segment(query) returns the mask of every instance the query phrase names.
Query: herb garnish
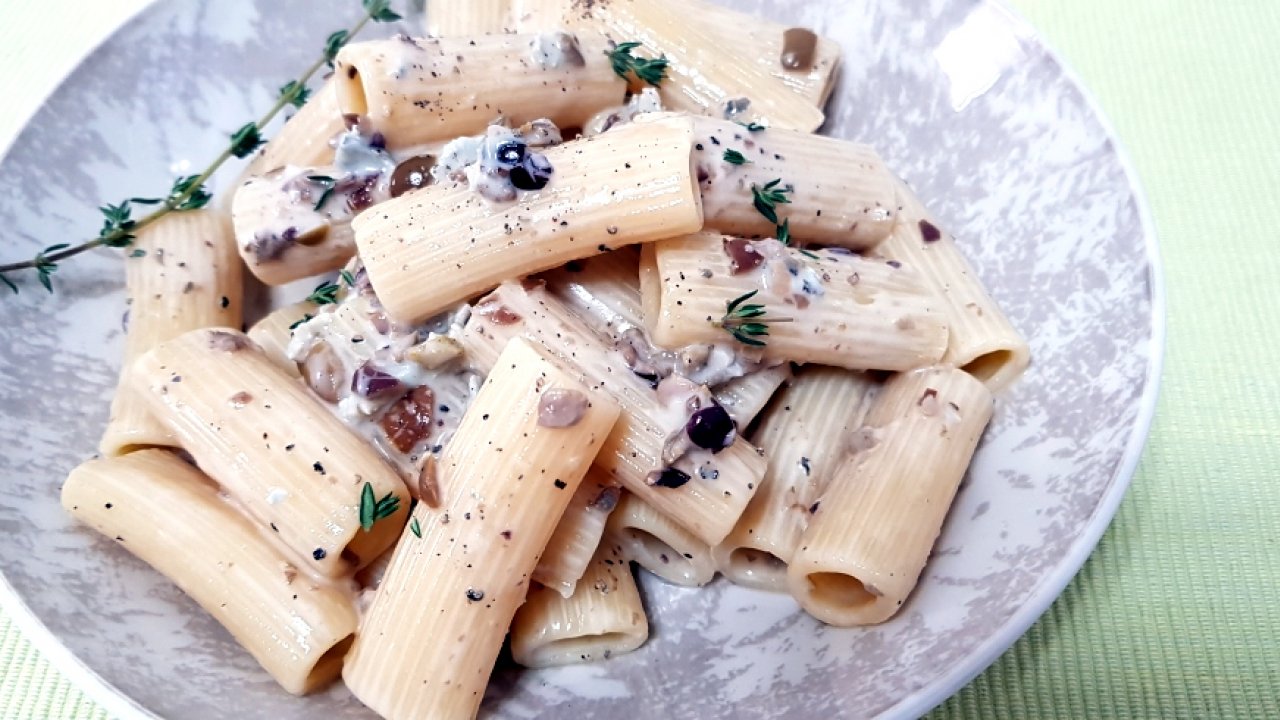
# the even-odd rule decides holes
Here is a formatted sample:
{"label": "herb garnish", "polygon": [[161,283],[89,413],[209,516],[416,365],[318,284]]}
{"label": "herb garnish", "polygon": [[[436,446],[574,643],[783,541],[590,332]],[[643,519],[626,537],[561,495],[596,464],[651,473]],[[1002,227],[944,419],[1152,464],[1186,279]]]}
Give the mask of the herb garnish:
{"label": "herb garnish", "polygon": [[303,324],[311,320],[314,316],[308,313],[290,325],[288,329],[292,331],[296,329]]}
{"label": "herb garnish", "polygon": [[791,242],[791,238],[789,226],[789,219],[784,219],[782,223],[776,227],[776,237],[784,246],[789,246]]}
{"label": "herb garnish", "polygon": [[323,175],[308,175],[307,180],[316,185],[324,189],[314,205],[313,209],[318,212],[324,205],[333,191],[336,185],[335,179],[329,176]]}
{"label": "herb garnish", "polygon": [[759,338],[769,336],[769,323],[780,322],[792,322],[793,318],[781,317],[769,317],[763,305],[746,302],[757,294],[758,290],[753,290],[726,303],[726,312],[718,325],[728,332],[738,341],[749,346],[764,347],[767,343]]}
{"label": "herb garnish", "polygon": [[754,207],[767,219],[772,223],[779,224],[776,209],[777,204],[790,204],[791,200],[785,195],[794,191],[789,187],[779,187],[782,179],[775,179],[762,186],[752,184],[751,188]]}
{"label": "herb garnish", "polygon": [[410,523],[409,527],[411,532],[413,533],[415,537],[420,538],[422,537],[421,527],[419,522],[417,518],[413,518]]}
{"label": "herb garnish", "polygon": [[631,73],[641,81],[656,87],[666,78],[666,71],[669,63],[665,56],[654,59],[639,58],[630,54],[632,50],[642,46],[640,42],[625,42],[617,45],[613,50],[606,53],[610,60],[613,70],[619,77],[629,81]]}
{"label": "herb garnish", "polygon": [[367,532],[371,530],[376,521],[393,515],[399,508],[400,498],[390,491],[381,500],[375,500],[375,493],[371,483],[365,482],[362,492],[359,513],[360,523],[363,530]]}
{"label": "herb garnish", "polygon": [[[365,15],[350,29],[334,32],[327,37],[321,57],[298,77],[283,86],[274,104],[258,121],[247,123],[233,133],[226,148],[199,174],[177,178],[164,198],[128,198],[117,204],[106,204],[99,209],[105,221],[96,238],[74,245],[61,243],[45,248],[29,260],[0,265],[0,281],[16,295],[20,288],[4,274],[25,270],[36,270],[38,282],[50,292],[54,292],[51,278],[58,268],[58,263],[97,247],[125,248],[131,245],[138,231],[171,213],[197,209],[206,206],[212,197],[205,183],[232,157],[243,158],[251,154],[266,141],[260,132],[285,106],[300,107],[307,101],[309,94],[306,84],[322,67],[331,66],[339,50],[370,21],[382,23],[398,21],[401,17],[390,9],[390,0],[360,0]],[[133,218],[134,206],[159,206],[141,218]],[[662,60],[661,67],[665,69],[666,61]]]}
{"label": "herb garnish", "polygon": [[731,149],[726,149],[723,154],[723,158],[725,162],[735,165],[741,165],[750,163],[741,152]]}
{"label": "herb garnish", "polygon": [[317,286],[313,291],[305,300],[320,305],[334,304],[338,303],[337,294],[340,288],[338,284],[326,281]]}
{"label": "herb garnish", "polygon": [[353,288],[356,286],[356,282],[355,278],[351,272],[345,269],[344,269],[339,272],[340,279],[349,287]]}
{"label": "herb garnish", "polygon": [[750,132],[759,132],[767,129],[767,126],[754,121],[747,123],[736,121],[735,122],[743,127]]}

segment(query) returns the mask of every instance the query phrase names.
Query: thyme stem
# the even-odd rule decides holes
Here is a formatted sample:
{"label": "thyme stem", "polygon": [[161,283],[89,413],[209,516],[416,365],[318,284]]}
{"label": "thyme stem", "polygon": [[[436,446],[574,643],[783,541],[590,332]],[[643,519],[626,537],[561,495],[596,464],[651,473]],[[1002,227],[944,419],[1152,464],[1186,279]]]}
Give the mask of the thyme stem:
{"label": "thyme stem", "polygon": [[[40,253],[28,260],[0,265],[0,280],[17,292],[16,288],[3,274],[47,267],[95,248],[103,246],[125,247],[131,244],[131,237],[137,231],[176,211],[196,193],[202,190],[205,183],[233,156],[234,140],[192,181],[181,190],[171,194],[153,211],[137,220],[102,234],[98,237],[47,255]],[[345,34],[344,43],[357,35],[377,13],[385,11],[385,3],[365,3],[365,12],[361,19]],[[270,123],[291,100],[289,94],[283,92],[273,105],[254,125],[258,130]],[[329,62],[327,55],[321,55],[296,81],[298,85],[305,86],[317,72]]]}

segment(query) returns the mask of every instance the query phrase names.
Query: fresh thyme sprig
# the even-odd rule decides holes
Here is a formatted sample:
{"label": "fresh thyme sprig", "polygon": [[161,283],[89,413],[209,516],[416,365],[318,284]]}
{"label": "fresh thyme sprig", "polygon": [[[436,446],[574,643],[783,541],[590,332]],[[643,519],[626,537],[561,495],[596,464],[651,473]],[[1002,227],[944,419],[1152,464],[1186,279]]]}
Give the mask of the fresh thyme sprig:
{"label": "fresh thyme sprig", "polygon": [[292,331],[314,318],[313,314],[307,313],[299,319],[293,323],[289,325],[288,329]]}
{"label": "fresh thyme sprig", "polygon": [[776,237],[783,245],[788,246],[791,244],[791,237],[789,225],[789,219],[784,219],[782,223],[776,227],[777,230]]}
{"label": "fresh thyme sprig", "polygon": [[757,289],[726,302],[726,312],[718,325],[728,332],[738,341],[748,346],[761,347],[766,346],[766,340],[759,339],[769,335],[769,323],[792,322],[792,317],[769,317],[763,305],[746,302],[758,293]]}
{"label": "fresh thyme sprig", "polygon": [[629,82],[631,73],[641,81],[656,87],[666,78],[666,73],[669,63],[665,56],[654,59],[650,59],[633,56],[630,51],[641,46],[640,42],[625,42],[617,45],[613,50],[607,52],[614,72],[620,77]]}
{"label": "fresh thyme sprig", "polygon": [[309,296],[305,299],[317,305],[337,304],[337,294],[340,288],[338,284],[332,282],[326,281],[317,286]]}
{"label": "fresh thyme sprig", "polygon": [[775,179],[762,186],[752,184],[751,188],[754,207],[767,219],[773,224],[778,225],[778,219],[776,208],[778,204],[788,204],[792,202],[786,195],[794,191],[789,187],[779,187],[782,179]]}
{"label": "fresh thyme sprig", "polygon": [[767,126],[754,121],[746,123],[735,121],[749,132],[759,132],[767,129]]}
{"label": "fresh thyme sprig", "polygon": [[726,149],[723,154],[723,158],[725,162],[735,165],[749,164],[751,161],[746,159],[746,157],[739,151],[731,149]]}
{"label": "fresh thyme sprig", "polygon": [[359,510],[359,518],[362,529],[366,532],[370,531],[376,521],[391,516],[400,508],[400,498],[390,491],[382,499],[376,499],[375,493],[371,483],[365,482],[362,492]]}
{"label": "fresh thyme sprig", "polygon": [[[40,284],[52,294],[53,288],[51,277],[58,269],[60,262],[97,247],[125,248],[132,244],[138,231],[171,213],[197,209],[207,206],[212,197],[205,183],[232,157],[246,158],[265,142],[260,131],[287,106],[302,107],[309,95],[306,85],[322,67],[331,66],[339,50],[371,21],[381,23],[398,21],[401,17],[390,9],[390,0],[360,0],[365,14],[352,28],[332,33],[326,40],[321,57],[304,71],[301,76],[282,87],[274,104],[260,119],[242,126],[232,134],[227,147],[199,174],[177,178],[164,198],[129,198],[117,204],[108,204],[101,207],[104,223],[97,237],[79,244],[59,243],[44,249],[29,260],[0,265],[0,281],[16,295],[20,288],[5,274],[26,270],[35,270]],[[141,218],[133,218],[134,206],[158,206]]]}

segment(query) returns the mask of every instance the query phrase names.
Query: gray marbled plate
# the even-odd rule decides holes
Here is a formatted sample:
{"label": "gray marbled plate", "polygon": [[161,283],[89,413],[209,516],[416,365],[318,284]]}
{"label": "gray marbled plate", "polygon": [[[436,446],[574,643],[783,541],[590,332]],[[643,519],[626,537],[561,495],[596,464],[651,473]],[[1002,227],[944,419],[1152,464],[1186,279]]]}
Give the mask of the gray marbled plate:
{"label": "gray marbled plate", "polygon": [[[540,672],[498,671],[484,710],[501,718],[719,718],[912,716],[943,700],[1007,648],[1054,599],[1094,546],[1132,475],[1154,406],[1163,331],[1161,288],[1153,238],[1135,183],[1106,126],[1082,89],[1019,19],[982,0],[742,0],[743,9],[819,28],[845,45],[845,67],[828,122],[832,134],[873,143],[956,231],[993,293],[1031,342],[1035,361],[1025,378],[1004,396],[919,589],[895,621],[867,630],[828,629],[799,612],[790,600],[717,583],[698,592],[645,583],[653,637],[643,651],[602,664]],[[68,264],[58,275],[59,293],[50,297],[33,284],[0,302],[0,438],[0,562],[5,606],[54,661],[119,716],[299,718],[368,716],[341,688],[301,701],[287,696],[193,603],[118,547],[72,525],[56,498],[65,472],[92,453],[106,418],[121,346],[122,275],[119,255],[104,251]],[[313,59],[327,33],[352,21],[355,0],[173,0],[153,6],[85,61],[38,113],[0,166],[0,219],[6,260],[95,231],[98,204],[132,194],[152,194],[217,152],[227,132],[260,113],[283,82]]]}

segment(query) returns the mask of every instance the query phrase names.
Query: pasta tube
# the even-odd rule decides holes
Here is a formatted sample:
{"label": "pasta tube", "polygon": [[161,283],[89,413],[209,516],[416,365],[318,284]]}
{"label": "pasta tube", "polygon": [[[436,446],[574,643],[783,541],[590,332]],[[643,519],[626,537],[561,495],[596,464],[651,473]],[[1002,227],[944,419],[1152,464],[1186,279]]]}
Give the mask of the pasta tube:
{"label": "pasta tube", "polygon": [[434,0],[426,6],[425,25],[426,34],[435,37],[469,36],[517,32],[513,19],[513,10],[516,0]]}
{"label": "pasta tube", "polygon": [[[362,213],[353,223],[358,247],[370,280],[386,310],[394,318],[412,322],[436,314],[452,304],[491,289],[505,279],[527,275],[617,247],[682,234],[702,226],[702,213],[691,169],[692,127],[688,119],[669,116],[647,123],[624,126],[603,135],[579,140],[545,151],[555,173],[545,189],[528,192],[509,205],[495,206],[464,185],[430,186],[385,203],[375,212]],[[448,282],[423,282],[424,277],[447,272]]]}
{"label": "pasta tube", "polygon": [[305,105],[295,113],[267,143],[249,165],[245,175],[249,177],[261,176],[270,171],[290,165],[306,167],[330,165],[334,158],[333,138],[346,128],[339,106],[335,80],[331,78],[312,93]]}
{"label": "pasta tube", "polygon": [[301,322],[305,322],[315,313],[319,306],[313,302],[305,300],[275,310],[254,324],[248,331],[249,338],[255,342],[275,365],[292,377],[301,378],[297,363],[288,357],[287,351],[294,327]]}
{"label": "pasta tube", "polygon": [[[355,242],[350,222],[357,212],[342,198],[327,198],[323,189],[314,186],[308,178],[330,178],[343,175],[332,167],[304,168],[290,166],[249,180],[237,189],[231,208],[237,246],[244,263],[259,280],[268,285],[278,285],[336,270],[344,266],[355,253]],[[375,178],[373,189],[367,191],[381,200],[385,194],[385,182],[378,186]],[[326,199],[323,207],[317,207],[317,197]]]}
{"label": "pasta tube", "polygon": [[847,453],[849,442],[865,414],[873,385],[864,375],[837,368],[810,366],[802,368],[790,385],[782,390],[770,405],[751,438],[768,457],[768,465],[759,490],[730,535],[713,550],[718,569],[733,583],[778,592],[787,592],[786,568],[807,522],[810,511],[834,471]]}
{"label": "pasta tube", "polygon": [[351,642],[357,621],[349,593],[301,574],[294,564],[262,539],[259,529],[218,496],[216,487],[196,469],[167,450],[150,449],[120,457],[88,461],[71,472],[62,488],[61,502],[69,514],[127,550],[167,577],[223,625],[281,686],[290,693],[303,694],[321,688],[339,675],[342,658]]}
{"label": "pasta tube", "polygon": [[944,232],[905,183],[899,183],[900,222],[890,238],[877,248],[877,253],[916,268],[938,296],[938,308],[945,314],[950,330],[947,350],[941,361],[963,369],[986,383],[996,393],[1016,380],[1031,362],[1028,342],[1013,326],[989,294],[949,233]]}
{"label": "pasta tube", "polygon": [[[231,329],[194,330],[149,351],[136,362],[132,374],[133,386],[147,397],[152,412],[167,425],[200,466],[245,508],[247,513],[270,530],[308,566],[334,578],[367,564],[393,542],[406,516],[409,495],[396,472],[374,450],[330,412],[296,380],[285,373],[245,335]],[[370,525],[366,519],[375,509],[363,500],[370,493],[387,512]]]}
{"label": "pasta tube", "polygon": [[[716,37],[715,47],[751,47],[750,58],[766,73],[778,80],[789,90],[817,108],[822,108],[826,103],[834,86],[841,59],[841,49],[838,41],[810,33],[802,28],[739,12],[707,0],[681,0],[683,20],[699,24],[704,31]],[[799,30],[798,42],[788,42],[788,38],[796,35]],[[794,57],[784,61],[784,55],[794,53]],[[810,39],[813,45],[811,51],[806,45]]]}
{"label": "pasta tube", "polygon": [[510,342],[445,452],[439,474],[441,505],[434,509],[424,502],[418,505],[376,593],[344,668],[344,680],[355,696],[387,720],[474,718],[512,618],[529,590],[529,577],[561,514],[617,418],[618,406],[555,367],[526,342]]}
{"label": "pasta tube", "polygon": [[367,116],[374,129],[384,135],[389,148],[398,149],[475,133],[500,116],[515,126],[544,117],[560,127],[579,127],[601,109],[622,103],[626,83],[613,72],[600,39],[568,36],[546,38],[536,35],[492,35],[488,36],[413,39],[405,37],[348,44],[338,53],[336,65],[338,103],[342,113]]}
{"label": "pasta tube", "polygon": [[615,483],[593,468],[588,473],[571,500],[539,560],[532,577],[534,581],[567,597],[573,594],[598,547],[605,530],[606,521],[616,506],[621,492]]}
{"label": "pasta tube", "polygon": [[765,459],[735,432],[729,445],[716,452],[686,445],[689,402],[702,399],[701,389],[679,378],[669,378],[656,390],[631,372],[619,372],[616,357],[562,304],[538,286],[526,290],[516,283],[505,283],[483,301],[459,338],[470,360],[481,371],[494,367],[501,348],[512,338],[523,337],[542,345],[562,367],[579,375],[587,386],[615,397],[622,407],[622,416],[595,462],[599,470],[710,545],[726,536],[746,506],[764,469]]}
{"label": "pasta tube", "polygon": [[[948,332],[943,315],[934,309],[936,301],[915,271],[901,265],[842,253],[797,251],[772,240],[751,242],[705,232],[652,244],[642,249],[641,285],[649,336],[659,346],[674,347],[735,337],[748,346],[754,343],[765,361],[811,362],[853,369],[904,370],[936,362],[945,352]],[[764,310],[762,316],[751,313],[752,303]]]}
{"label": "pasta tube", "polygon": [[787,362],[778,365],[753,372],[727,382],[714,389],[714,395],[717,401],[725,407],[740,427],[747,428],[765,407],[774,394],[791,376],[791,368]]}
{"label": "pasta tube", "polygon": [[126,377],[133,360],[154,346],[195,328],[218,326],[240,327],[243,301],[241,264],[236,256],[226,217],[210,209],[170,214],[140,230],[125,265],[129,325],[125,339],[125,350],[119,387],[113,397],[110,419],[99,446],[103,455],[114,456],[149,446],[172,446],[177,443],[168,429],[150,414],[145,401],[130,388]]}
{"label": "pasta tube", "polygon": [[965,372],[944,365],[916,370],[891,378],[872,405],[864,425],[855,438],[855,452],[837,468],[815,506],[787,572],[789,589],[804,609],[825,623],[844,626],[882,623],[897,612],[917,582],[980,437],[992,414],[992,395],[984,385]]}
{"label": "pasta tube", "polygon": [[512,657],[523,666],[537,668],[595,661],[630,652],[640,647],[648,638],[648,622],[630,566],[616,546],[603,545],[592,560],[581,582],[571,596],[566,597],[548,588],[536,586],[531,589],[525,603],[516,614],[511,630]]}
{"label": "pasta tube", "polygon": [[[734,122],[709,118],[695,118],[695,159],[703,204],[706,229],[743,237],[773,237],[783,220],[795,240],[862,250],[873,247],[887,237],[896,223],[895,178],[875,151],[867,145],[780,128],[752,132]],[[774,205],[772,219],[756,207],[755,194],[776,179],[787,202]]]}
{"label": "pasta tube", "polygon": [[703,586],[714,578],[716,567],[709,546],[632,494],[625,494],[609,523],[607,543],[616,543],[621,549],[622,556],[637,563],[645,569],[670,583],[683,586]]}
{"label": "pasta tube", "polygon": [[756,121],[770,126],[813,132],[824,123],[824,114],[819,108],[806,102],[797,102],[795,93],[756,62],[754,49],[745,50],[741,39],[727,44],[720,33],[708,31],[706,24],[688,20],[689,11],[674,0],[615,0],[611,2],[598,2],[571,10],[570,20],[579,15],[588,16],[600,25],[608,37],[616,42],[640,42],[647,53],[668,58],[667,78],[659,85],[664,107],[699,114],[745,121]]}

